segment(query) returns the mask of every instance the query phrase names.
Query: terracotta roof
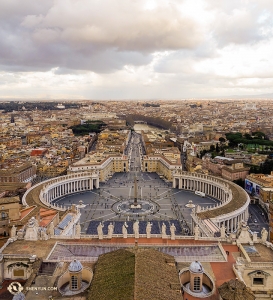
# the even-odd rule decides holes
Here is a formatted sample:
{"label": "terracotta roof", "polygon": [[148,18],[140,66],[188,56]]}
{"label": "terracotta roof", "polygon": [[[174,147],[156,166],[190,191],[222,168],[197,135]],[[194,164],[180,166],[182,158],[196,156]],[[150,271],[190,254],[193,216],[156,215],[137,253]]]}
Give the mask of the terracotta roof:
{"label": "terracotta roof", "polygon": [[39,225],[43,227],[46,227],[54,218],[58,213],[58,211],[50,209],[40,208],[40,223]]}
{"label": "terracotta roof", "polygon": [[33,210],[37,207],[36,206],[32,206],[27,208],[26,208],[22,210],[21,211],[21,216],[20,220],[21,220],[26,216]]}

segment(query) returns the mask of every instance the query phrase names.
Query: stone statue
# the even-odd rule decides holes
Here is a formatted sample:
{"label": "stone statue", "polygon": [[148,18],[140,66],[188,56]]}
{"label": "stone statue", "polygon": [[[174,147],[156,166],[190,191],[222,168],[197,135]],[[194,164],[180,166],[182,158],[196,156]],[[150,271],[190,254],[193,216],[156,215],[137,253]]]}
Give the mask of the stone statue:
{"label": "stone statue", "polygon": [[252,239],[253,239],[253,243],[257,243],[257,241],[258,243],[257,232],[253,232]]}
{"label": "stone statue", "polygon": [[194,238],[197,239],[199,238],[200,234],[200,230],[198,225],[197,224],[194,228]]}
{"label": "stone statue", "polygon": [[163,221],[162,228],[162,238],[167,238],[166,231],[166,226],[164,222]]}
{"label": "stone statue", "polygon": [[176,228],[173,222],[172,225],[170,227],[171,236],[171,240],[175,240],[175,234]]}
{"label": "stone statue", "polygon": [[268,233],[268,232],[264,227],[261,232],[261,238],[262,242],[266,243],[265,242],[267,241]]}
{"label": "stone statue", "polygon": [[239,234],[242,228],[242,226],[244,222],[243,220],[242,220],[238,222],[237,227],[237,234]]}
{"label": "stone statue", "polygon": [[19,229],[18,233],[17,231],[18,240],[20,240],[24,239],[24,230],[23,229]]}
{"label": "stone statue", "polygon": [[41,228],[40,232],[40,236],[41,240],[48,240],[48,235],[46,233],[46,229],[45,228]]}
{"label": "stone statue", "polygon": [[247,222],[242,221],[241,224],[241,228],[237,235],[237,243],[243,244],[250,243],[248,244],[253,244],[251,233],[249,232],[249,228],[246,223]]}
{"label": "stone statue", "polygon": [[25,235],[24,238],[25,240],[36,241],[38,240],[38,233],[39,235],[38,229],[39,229],[37,220],[33,217],[31,217],[31,218],[28,222]]}
{"label": "stone statue", "polygon": [[135,238],[139,238],[139,222],[140,221],[136,220],[133,225],[133,231],[135,235]]}
{"label": "stone statue", "polygon": [[48,232],[50,236],[54,236],[54,225],[52,221],[49,225],[49,227]]}
{"label": "stone statue", "polygon": [[146,230],[147,238],[151,238],[151,233],[152,223],[148,222],[147,223]]}
{"label": "stone statue", "polygon": [[226,229],[223,223],[220,229],[220,233],[221,233],[220,237],[223,238],[225,238],[226,234],[226,232],[225,234]]}
{"label": "stone statue", "polygon": [[110,240],[112,237],[114,229],[114,226],[111,222],[108,226],[108,236],[107,236]]}
{"label": "stone statue", "polygon": [[126,222],[127,221],[125,221],[122,227],[122,230],[123,238],[127,238],[127,230],[128,226]]}
{"label": "stone statue", "polygon": [[81,227],[79,223],[77,223],[75,227],[75,238],[80,238],[81,231]]}
{"label": "stone statue", "polygon": [[17,237],[16,236],[16,227],[13,225],[11,229],[10,237],[13,238]]}
{"label": "stone statue", "polygon": [[99,239],[103,239],[103,229],[104,225],[100,222],[97,228],[98,235]]}

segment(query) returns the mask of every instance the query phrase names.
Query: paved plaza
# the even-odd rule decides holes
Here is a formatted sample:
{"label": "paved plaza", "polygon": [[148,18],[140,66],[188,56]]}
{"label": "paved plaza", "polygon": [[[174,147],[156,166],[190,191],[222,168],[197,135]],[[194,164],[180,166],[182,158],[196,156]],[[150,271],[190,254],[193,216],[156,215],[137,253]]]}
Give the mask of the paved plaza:
{"label": "paved plaza", "polygon": [[[82,228],[82,233],[92,234],[96,234],[97,225],[101,222],[105,223],[104,231],[107,231],[107,224],[110,222],[115,222],[117,227],[121,227],[124,221],[131,222],[137,220],[145,222],[153,221],[154,228],[158,228],[155,233],[160,233],[160,229],[162,222],[166,221],[167,229],[174,220],[180,221],[182,225],[180,231],[176,232],[178,234],[188,234],[191,226],[191,213],[192,209],[185,206],[190,200],[196,205],[203,207],[208,207],[219,202],[215,199],[207,197],[203,198],[191,192],[172,188],[171,183],[167,183],[159,177],[156,173],[129,172],[127,173],[115,173],[111,179],[106,183],[100,184],[100,188],[95,190],[71,195],[58,199],[55,202],[62,205],[69,206],[73,204],[78,205],[81,200],[82,203],[80,223]],[[124,203],[133,203],[135,194],[135,177],[137,181],[137,197],[138,201],[143,201],[141,209],[132,209],[128,212]],[[120,233],[116,227],[115,233]],[[130,227],[127,232],[130,233]],[[117,207],[121,202],[121,206]]]}

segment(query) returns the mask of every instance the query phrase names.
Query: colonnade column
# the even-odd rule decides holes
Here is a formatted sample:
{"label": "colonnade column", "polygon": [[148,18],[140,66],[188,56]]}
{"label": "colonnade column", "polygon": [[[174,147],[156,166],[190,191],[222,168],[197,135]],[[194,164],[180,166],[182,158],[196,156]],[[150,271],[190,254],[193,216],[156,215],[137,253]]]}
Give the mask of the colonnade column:
{"label": "colonnade column", "polygon": [[179,189],[182,189],[182,178],[180,177],[178,181],[179,182],[178,186],[179,184]]}

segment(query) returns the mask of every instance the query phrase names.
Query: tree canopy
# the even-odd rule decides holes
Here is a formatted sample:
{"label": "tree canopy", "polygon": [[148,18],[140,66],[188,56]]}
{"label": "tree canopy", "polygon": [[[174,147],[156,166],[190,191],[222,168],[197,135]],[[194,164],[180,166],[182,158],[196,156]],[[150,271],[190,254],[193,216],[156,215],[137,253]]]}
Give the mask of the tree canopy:
{"label": "tree canopy", "polygon": [[229,142],[229,145],[232,147],[237,147],[239,143],[240,144],[247,144],[245,145],[251,144],[258,145],[273,146],[273,141],[270,141],[266,139],[266,135],[264,133],[260,132],[254,132],[250,135],[251,134],[246,133],[243,135],[239,132],[228,132],[230,133],[226,133],[226,137]]}
{"label": "tree canopy", "polygon": [[101,132],[106,125],[103,121],[95,120],[97,121],[91,121],[89,120],[84,124],[77,125],[70,127],[75,135],[86,135],[92,132],[98,133]]}

